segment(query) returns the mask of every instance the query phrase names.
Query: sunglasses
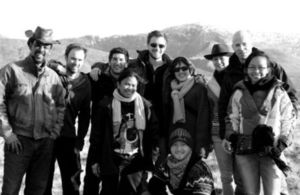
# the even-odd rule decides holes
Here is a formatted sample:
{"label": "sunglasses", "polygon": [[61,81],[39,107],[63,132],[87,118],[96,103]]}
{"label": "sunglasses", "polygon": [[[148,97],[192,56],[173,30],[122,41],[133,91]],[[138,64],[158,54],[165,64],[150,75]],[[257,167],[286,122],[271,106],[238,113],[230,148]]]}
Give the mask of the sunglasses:
{"label": "sunglasses", "polygon": [[186,71],[190,68],[186,67],[176,67],[178,68],[174,68],[174,72],[179,72],[180,70],[185,71]]}
{"label": "sunglasses", "polygon": [[150,45],[151,47],[156,48],[157,46],[161,49],[165,47],[165,45],[161,44],[151,43]]}

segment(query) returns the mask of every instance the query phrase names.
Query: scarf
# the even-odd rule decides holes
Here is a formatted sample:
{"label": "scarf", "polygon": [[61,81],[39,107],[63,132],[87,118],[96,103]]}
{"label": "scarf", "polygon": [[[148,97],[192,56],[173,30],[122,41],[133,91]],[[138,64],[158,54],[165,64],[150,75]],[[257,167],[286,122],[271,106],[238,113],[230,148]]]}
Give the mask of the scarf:
{"label": "scarf", "polygon": [[131,98],[126,98],[120,95],[117,89],[115,89],[113,93],[112,109],[113,123],[114,129],[116,126],[120,126],[122,118],[121,109],[121,102],[130,102],[134,101],[134,103],[135,127],[139,130],[145,130],[146,122],[145,115],[145,111],[142,97],[136,92],[135,92]]}
{"label": "scarf", "polygon": [[170,173],[170,183],[173,189],[177,189],[179,186],[185,172],[185,170],[188,164],[191,157],[192,152],[190,152],[186,158],[180,161],[176,159],[171,155],[167,157],[167,166],[169,167]]}
{"label": "scarf", "polygon": [[191,89],[194,84],[194,77],[189,77],[187,80],[181,83],[179,83],[175,80],[172,80],[171,83],[171,88],[172,90],[171,95],[173,102],[173,111],[174,109],[173,118],[173,123],[180,122],[185,122],[185,114],[184,97],[189,90]]}
{"label": "scarf", "polygon": [[249,91],[251,95],[257,91],[261,90],[264,91],[270,91],[270,90],[277,82],[277,80],[275,76],[271,76],[270,74],[264,78],[260,79],[257,83],[253,84],[251,82],[249,78],[245,79],[244,84],[245,82],[245,85]]}

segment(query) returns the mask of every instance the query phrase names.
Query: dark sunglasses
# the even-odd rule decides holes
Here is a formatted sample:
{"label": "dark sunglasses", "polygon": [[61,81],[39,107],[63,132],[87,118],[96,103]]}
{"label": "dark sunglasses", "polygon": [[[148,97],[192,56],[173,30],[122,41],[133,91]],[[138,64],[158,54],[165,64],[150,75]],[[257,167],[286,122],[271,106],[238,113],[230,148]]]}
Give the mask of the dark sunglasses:
{"label": "dark sunglasses", "polygon": [[186,71],[190,68],[186,67],[177,67],[176,69],[175,67],[173,71],[175,72],[179,72],[180,70],[185,71]]}
{"label": "dark sunglasses", "polygon": [[157,46],[162,49],[163,48],[166,46],[162,44],[151,43],[150,46],[154,48],[158,47]]}

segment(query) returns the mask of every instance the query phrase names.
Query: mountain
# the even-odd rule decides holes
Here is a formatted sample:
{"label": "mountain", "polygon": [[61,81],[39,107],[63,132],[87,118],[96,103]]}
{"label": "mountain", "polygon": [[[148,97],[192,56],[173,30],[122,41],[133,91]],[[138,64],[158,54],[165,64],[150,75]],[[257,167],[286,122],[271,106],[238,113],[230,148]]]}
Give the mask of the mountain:
{"label": "mountain", "polygon": [[[166,52],[172,57],[183,56],[190,58],[199,70],[201,72],[208,74],[213,71],[211,63],[205,60],[203,56],[211,52],[211,48],[214,43],[225,43],[230,44],[233,33],[225,30],[218,29],[214,27],[197,24],[187,24],[185,25],[177,26],[164,29],[162,31],[166,33],[168,37],[168,47]],[[51,58],[63,60],[63,55],[66,45],[73,42],[77,42],[85,44],[89,49],[87,61],[89,65],[97,61],[102,61],[106,62],[108,53],[113,47],[124,47],[129,50],[131,58],[135,58],[137,54],[136,50],[146,49],[146,33],[143,34],[116,36],[101,38],[97,36],[90,36],[88,35],[83,37],[66,39],[61,40],[62,44],[54,47]],[[254,39],[254,45],[260,49],[266,51],[269,55],[283,66],[296,84],[300,82],[300,34],[266,33],[252,32]],[[28,54],[28,49],[25,41],[0,37],[0,64],[2,66],[8,62],[17,59],[22,58]]]}

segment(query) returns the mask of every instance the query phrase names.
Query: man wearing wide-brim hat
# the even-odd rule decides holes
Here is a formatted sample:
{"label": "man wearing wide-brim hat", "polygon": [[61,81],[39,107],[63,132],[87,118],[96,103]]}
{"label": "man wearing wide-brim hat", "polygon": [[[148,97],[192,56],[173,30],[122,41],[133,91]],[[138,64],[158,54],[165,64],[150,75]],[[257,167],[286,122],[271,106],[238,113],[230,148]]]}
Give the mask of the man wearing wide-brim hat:
{"label": "man wearing wide-brim hat", "polygon": [[5,143],[4,174],[3,179],[2,194],[18,194],[23,177],[26,173],[25,188],[24,194],[43,195],[47,182],[52,155],[54,139],[59,135],[63,120],[65,103],[64,98],[64,89],[58,76],[55,72],[46,66],[47,62],[47,58],[52,46],[59,42],[52,39],[52,30],[37,27],[35,31],[26,31],[26,35],[29,37],[28,44],[30,51],[29,55],[25,59],[7,64],[0,71],[0,135],[4,137]]}
{"label": "man wearing wide-brim hat", "polygon": [[211,131],[214,149],[218,164],[220,172],[223,192],[224,195],[234,195],[233,180],[233,172],[232,159],[231,154],[226,153],[222,146],[222,141],[219,136],[219,132],[218,109],[218,104],[220,92],[220,87],[222,83],[226,67],[229,65],[229,58],[233,53],[227,44],[214,44],[212,48],[211,53],[204,56],[206,59],[211,61],[215,69],[213,75],[207,84],[208,93],[209,99],[213,110],[212,133]]}

